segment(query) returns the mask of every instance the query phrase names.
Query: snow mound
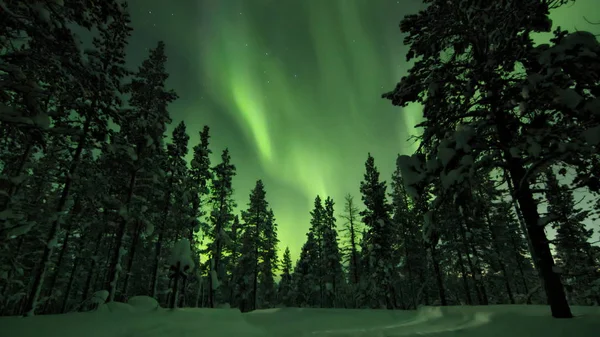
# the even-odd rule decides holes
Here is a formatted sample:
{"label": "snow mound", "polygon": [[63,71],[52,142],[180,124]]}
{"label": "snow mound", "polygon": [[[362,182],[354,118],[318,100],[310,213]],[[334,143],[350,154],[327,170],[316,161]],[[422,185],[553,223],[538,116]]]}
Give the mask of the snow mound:
{"label": "snow mound", "polygon": [[127,303],[129,305],[135,309],[135,311],[145,312],[159,309],[160,307],[159,303],[154,298],[147,296],[134,296],[129,299]]}

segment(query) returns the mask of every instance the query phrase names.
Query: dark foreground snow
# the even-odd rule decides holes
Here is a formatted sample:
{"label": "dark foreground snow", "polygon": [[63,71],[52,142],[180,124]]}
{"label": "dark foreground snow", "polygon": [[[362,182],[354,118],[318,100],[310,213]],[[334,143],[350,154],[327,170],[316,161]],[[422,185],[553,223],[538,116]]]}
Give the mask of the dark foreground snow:
{"label": "dark foreground snow", "polygon": [[561,320],[550,318],[548,306],[520,306],[516,305],[459,307],[424,307],[417,311],[318,309],[306,309],[290,308],[262,310],[245,314],[233,309],[178,309],[174,311],[160,308],[153,308],[150,302],[137,299],[133,304],[114,303],[109,306],[103,305],[98,312],[40,316],[26,318],[18,317],[0,317],[2,336],[39,337],[217,337],[223,336],[234,337],[260,336],[265,337],[330,336],[371,337],[420,336],[427,335],[436,336],[485,337],[494,336],[511,337],[560,336],[579,337],[596,336],[600,330],[600,308],[588,307],[572,307],[576,318]]}

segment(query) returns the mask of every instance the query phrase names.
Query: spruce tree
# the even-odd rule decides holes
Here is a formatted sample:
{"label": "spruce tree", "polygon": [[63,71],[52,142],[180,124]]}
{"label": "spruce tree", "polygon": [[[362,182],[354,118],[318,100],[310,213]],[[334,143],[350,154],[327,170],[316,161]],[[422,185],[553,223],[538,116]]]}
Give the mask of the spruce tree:
{"label": "spruce tree", "polygon": [[292,262],[289,247],[286,247],[283,255],[281,271],[280,277],[281,277],[280,281],[278,285],[278,298],[280,303],[286,306],[292,306],[294,297],[292,285]]}
{"label": "spruce tree", "polygon": [[296,263],[292,276],[294,299],[295,305],[301,307],[310,307],[321,306],[321,294],[319,284],[319,273],[320,269],[318,251],[318,245],[313,231],[309,230],[306,241],[302,247],[299,259]]}
{"label": "spruce tree", "polygon": [[277,224],[272,209],[269,209],[265,223],[260,235],[259,248],[259,264],[258,268],[259,272],[259,277],[258,298],[260,298],[261,303],[261,307],[270,307],[274,305],[276,301],[275,275],[278,268],[277,251],[277,245],[279,241],[277,237]]}
{"label": "spruce tree", "polygon": [[231,229],[231,224],[234,219],[233,210],[236,205],[233,199],[233,195],[232,180],[235,175],[235,167],[230,161],[231,159],[227,148],[222,153],[221,158],[221,162],[212,169],[213,174],[212,187],[209,200],[212,208],[210,215],[209,221],[211,228],[207,234],[210,239],[208,251],[209,265],[210,269],[208,295],[209,307],[215,307],[218,301],[224,301],[224,296],[218,292],[220,283],[226,281],[226,275],[225,262],[223,259],[223,254],[229,241],[227,236]]}
{"label": "spruce tree", "polygon": [[344,238],[346,242],[342,247],[342,251],[344,256],[344,262],[348,264],[348,268],[349,280],[351,284],[358,284],[360,281],[361,271],[360,264],[359,241],[360,232],[358,215],[359,217],[359,211],[355,204],[352,196],[349,193],[345,198],[344,212],[342,217],[345,221],[342,231],[346,233]]}
{"label": "spruce tree", "polygon": [[243,262],[250,264],[244,266],[251,269],[244,269],[245,274],[251,277],[248,284],[252,287],[249,290],[249,300],[247,310],[255,310],[259,307],[261,299],[258,296],[258,284],[259,278],[261,257],[265,228],[271,226],[267,223],[271,221],[272,213],[268,209],[268,203],[265,198],[266,194],[262,180],[258,180],[251,192],[247,210],[242,212],[242,217],[246,228],[245,249],[242,253],[247,255]]}
{"label": "spruce tree", "polygon": [[325,205],[323,215],[323,241],[322,262],[325,268],[324,278],[326,294],[325,299],[327,307],[338,307],[338,299],[340,294],[340,290],[344,284],[344,277],[342,267],[342,258],[338,242],[338,235],[336,227],[336,220],[334,212],[334,201],[329,196],[325,201]]}
{"label": "spruce tree", "polygon": [[379,172],[375,166],[374,159],[369,152],[365,167],[364,180],[361,182],[360,189],[362,196],[362,200],[365,205],[365,209],[360,214],[368,232],[366,242],[369,248],[368,252],[362,252],[367,254],[369,260],[370,268],[374,271],[369,282],[374,295],[375,306],[379,307],[383,306],[389,309],[396,308],[395,297],[395,291],[393,283],[392,276],[395,272],[395,266],[392,259],[392,248],[394,244],[394,231],[390,215],[390,207],[386,199],[386,183],[379,181]]}

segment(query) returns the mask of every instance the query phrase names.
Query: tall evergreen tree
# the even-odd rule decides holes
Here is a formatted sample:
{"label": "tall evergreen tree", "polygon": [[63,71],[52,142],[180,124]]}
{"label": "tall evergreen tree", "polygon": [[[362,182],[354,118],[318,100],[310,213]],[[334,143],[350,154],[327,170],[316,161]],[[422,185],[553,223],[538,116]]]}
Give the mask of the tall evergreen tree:
{"label": "tall evergreen tree", "polygon": [[386,182],[379,182],[379,172],[376,167],[372,156],[369,153],[365,166],[366,171],[364,175],[364,179],[361,183],[360,188],[365,209],[360,214],[368,232],[367,241],[369,248],[368,253],[370,266],[374,271],[372,277],[369,281],[376,301],[383,301],[380,303],[372,303],[378,307],[383,306],[389,309],[396,308],[395,297],[395,290],[393,284],[392,276],[395,272],[395,266],[392,259],[392,248],[394,244],[394,231],[390,215],[390,207],[386,199]]}
{"label": "tall evergreen tree", "polygon": [[221,162],[212,169],[213,173],[212,186],[210,197],[210,201],[212,208],[210,215],[210,221],[211,229],[208,233],[208,236],[211,240],[208,253],[210,270],[208,294],[209,296],[209,307],[215,307],[218,301],[224,301],[224,296],[218,292],[220,282],[226,281],[226,275],[225,262],[223,259],[223,253],[228,242],[228,234],[231,229],[231,224],[234,219],[233,210],[236,205],[233,199],[233,195],[232,180],[235,175],[235,167],[230,161],[229,149],[225,149],[221,156]]}
{"label": "tall evergreen tree", "polygon": [[359,241],[359,236],[360,229],[358,228],[359,222],[358,215],[359,217],[359,211],[355,204],[352,196],[349,193],[345,198],[344,212],[341,218],[345,220],[343,231],[347,234],[344,240],[348,242],[342,246],[342,253],[344,251],[345,261],[348,265],[349,283],[355,284],[359,284],[361,273],[360,264]]}
{"label": "tall evergreen tree", "polygon": [[336,220],[334,212],[334,201],[329,196],[325,201],[325,205],[323,215],[323,241],[322,262],[325,268],[324,278],[326,293],[326,303],[328,307],[338,307],[338,301],[341,289],[344,283],[344,277],[342,267],[342,258],[338,242],[338,235],[336,227]]}
{"label": "tall evergreen tree", "polygon": [[[51,224],[41,263],[34,271],[32,290],[28,298],[25,310],[27,315],[33,315],[40,295],[45,277],[60,230],[61,217],[71,199],[70,195],[78,167],[81,162],[83,150],[89,147],[96,137],[102,141],[107,131],[109,119],[120,121],[119,111],[121,102],[117,95],[121,92],[120,81],[128,74],[124,67],[124,52],[131,29],[129,25],[130,20],[126,4],[121,5],[111,2],[113,6],[106,8],[113,19],[110,23],[105,16],[106,24],[98,26],[100,37],[93,39],[94,49],[90,49],[87,53],[88,64],[81,72],[88,78],[77,83],[84,86],[83,97],[71,103],[77,106],[77,112],[81,119],[82,126],[79,134],[76,139],[73,154],[62,183],[61,196],[56,205],[56,215],[51,217]],[[98,74],[109,74],[110,76],[98,76]]]}
{"label": "tall evergreen tree", "polygon": [[541,219],[542,225],[551,225],[556,232],[556,236],[553,241],[556,251],[557,264],[561,269],[562,277],[570,290],[575,304],[586,304],[586,300],[594,301],[600,306],[600,297],[597,293],[595,298],[586,298],[588,289],[592,288],[592,283],[600,277],[597,262],[592,254],[591,238],[594,230],[587,229],[583,222],[588,216],[588,212],[576,208],[574,197],[568,186],[561,185],[551,168],[545,171],[545,192],[548,204],[547,210],[548,214]]}
{"label": "tall evergreen tree", "polygon": [[[115,150],[119,152],[127,165],[128,174],[121,215],[117,229],[113,251],[109,266],[106,288],[109,292],[108,300],[113,301],[121,264],[121,258],[124,252],[124,239],[129,220],[128,214],[135,214],[128,208],[133,198],[137,180],[142,169],[150,167],[157,168],[156,165],[152,166],[150,161],[155,158],[163,144],[163,136],[166,129],[166,124],[172,122],[167,109],[168,105],[178,97],[174,92],[165,88],[165,82],[168,77],[165,67],[166,59],[164,42],[159,42],[155,49],[150,50],[150,55],[142,64],[127,87],[128,91],[131,95],[129,102],[131,112],[123,120],[120,133],[115,139]],[[155,257],[152,283],[150,293],[151,297],[156,294],[156,283],[158,276],[158,261]],[[159,243],[162,239],[161,234],[165,219],[164,214],[158,227],[159,235]],[[155,256],[160,257],[160,248],[157,244]],[[171,199],[167,199],[165,196],[165,203]],[[168,180],[173,181],[174,177]]]}
{"label": "tall evergreen tree", "polygon": [[[557,161],[578,162],[577,170],[583,181],[591,166],[589,157],[595,142],[594,137],[579,137],[582,133],[591,135],[598,126],[597,118],[584,112],[585,102],[593,101],[597,95],[583,89],[597,86],[599,80],[586,75],[584,70],[600,65],[600,57],[586,58],[574,50],[599,50],[600,46],[592,34],[579,32],[570,35],[557,30],[551,45],[534,46],[531,33],[550,31],[551,23],[548,17],[550,8],[562,5],[567,1],[509,1],[490,5],[479,2],[466,2],[461,6],[442,0],[430,0],[426,9],[417,14],[407,16],[401,23],[401,31],[408,34],[404,43],[410,45],[407,60],[420,58],[392,92],[383,95],[395,105],[405,106],[411,102],[423,103],[425,121],[419,125],[424,128],[419,155],[407,158],[403,175],[410,193],[419,194],[418,186],[436,176],[441,179],[444,191],[468,188],[463,182],[474,175],[473,163],[481,167],[506,169],[512,184],[516,190],[514,196],[520,207],[532,249],[532,254],[544,283],[544,289],[554,317],[567,318],[572,316],[560,277],[555,271],[553,258],[544,229],[537,224],[540,218],[531,186],[540,169]],[[568,62],[560,56],[566,53],[574,54]],[[578,143],[572,148],[560,146],[570,142]],[[579,105],[566,98],[576,95]],[[442,202],[441,198],[433,203],[434,208]],[[571,118],[574,110],[581,118]],[[556,92],[565,93],[557,99]],[[520,63],[523,70],[515,70]]]}
{"label": "tall evergreen tree", "polygon": [[259,277],[258,298],[260,298],[260,303],[261,307],[272,307],[276,302],[275,274],[278,268],[277,251],[277,245],[279,241],[277,237],[277,224],[272,209],[268,209],[267,217],[260,235],[259,248],[259,263],[258,267],[259,273]]}
{"label": "tall evergreen tree", "polygon": [[[265,198],[266,194],[262,180],[258,180],[250,195],[250,200],[248,204],[248,209],[242,212],[242,218],[245,223],[246,247],[242,254],[248,254],[244,260],[249,260],[251,269],[243,271],[245,275],[252,275],[249,284],[251,286],[248,306],[247,310],[254,310],[258,308],[260,304],[260,300],[258,296],[258,284],[259,278],[261,257],[265,228],[272,226],[267,223],[271,221],[272,213],[268,209],[268,203]],[[252,246],[252,251],[246,251]]]}
{"label": "tall evergreen tree", "polygon": [[319,284],[319,271],[320,271],[318,251],[318,245],[313,231],[309,231],[305,242],[301,249],[300,257],[296,263],[292,276],[293,288],[293,292],[295,296],[294,303],[300,307],[312,307],[321,305],[321,298]]}

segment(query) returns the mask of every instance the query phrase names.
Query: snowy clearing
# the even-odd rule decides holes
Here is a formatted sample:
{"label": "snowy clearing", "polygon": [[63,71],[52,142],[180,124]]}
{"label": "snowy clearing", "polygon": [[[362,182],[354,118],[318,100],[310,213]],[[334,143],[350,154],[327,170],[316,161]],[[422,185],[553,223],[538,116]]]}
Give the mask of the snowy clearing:
{"label": "snowy clearing", "polygon": [[121,303],[114,303],[108,307],[104,306],[97,312],[38,316],[26,318],[18,317],[0,317],[3,336],[35,337],[42,335],[46,337],[157,337],[169,336],[178,337],[204,336],[217,337],[223,336],[234,337],[260,336],[265,337],[332,336],[371,337],[421,336],[425,335],[446,336],[496,336],[527,337],[542,336],[547,337],[570,336],[584,337],[597,335],[600,330],[600,307],[572,307],[575,319],[551,319],[548,306],[499,305],[493,306],[423,307],[416,311],[403,311],[343,309],[312,309],[290,308],[261,310],[244,314],[235,309],[201,309],[191,308],[171,310],[165,309],[149,310],[143,305],[139,307]]}

